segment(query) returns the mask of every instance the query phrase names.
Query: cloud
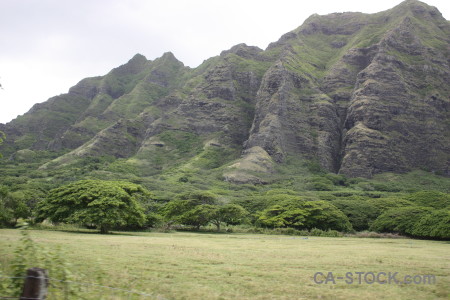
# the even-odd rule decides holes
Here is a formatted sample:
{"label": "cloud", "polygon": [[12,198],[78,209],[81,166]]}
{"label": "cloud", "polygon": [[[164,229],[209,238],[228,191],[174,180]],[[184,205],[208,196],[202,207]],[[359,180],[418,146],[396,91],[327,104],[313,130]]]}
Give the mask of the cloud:
{"label": "cloud", "polygon": [[[138,52],[150,59],[155,59],[169,50],[188,66],[195,67],[205,60],[241,42],[264,48],[283,34],[300,26],[307,17],[314,13],[323,14],[346,11],[359,11],[371,13],[388,9],[401,2],[388,0],[369,1],[329,0],[304,1],[300,0],[234,0],[222,1],[200,0],[91,0],[87,1],[71,0],[2,0],[0,15],[0,81],[5,89],[0,91],[0,122],[8,122],[18,114],[23,114],[35,103],[44,101],[52,96],[67,92],[69,88],[85,77],[103,75],[113,68],[126,62]],[[431,0],[425,2],[438,7],[447,18],[450,13],[450,4],[443,0]]]}

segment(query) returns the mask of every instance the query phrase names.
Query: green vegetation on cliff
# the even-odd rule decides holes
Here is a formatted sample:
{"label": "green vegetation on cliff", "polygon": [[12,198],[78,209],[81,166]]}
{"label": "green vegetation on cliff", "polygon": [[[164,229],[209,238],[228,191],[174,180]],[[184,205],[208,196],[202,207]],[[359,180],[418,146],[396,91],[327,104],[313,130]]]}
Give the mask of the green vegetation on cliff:
{"label": "green vegetation on cliff", "polygon": [[[2,225],[13,225],[19,217],[29,217],[19,211],[23,203],[32,210],[52,189],[81,180],[125,181],[141,185],[155,193],[157,199],[148,213],[155,224],[164,221],[162,207],[185,192],[210,191],[218,197],[215,206],[238,205],[250,213],[244,222],[263,227],[287,227],[297,230],[329,229],[354,230],[376,229],[425,236],[420,224],[426,227],[437,217],[445,214],[449,181],[450,125],[449,121],[450,69],[450,26],[437,9],[418,1],[409,0],[390,10],[371,15],[359,13],[339,13],[322,16],[313,15],[301,26],[283,36],[265,50],[243,44],[237,45],[193,69],[186,67],[170,52],[152,61],[139,54],[106,75],[82,80],[67,93],[35,105],[29,112],[7,124],[0,124],[0,141],[2,154],[0,180],[6,191],[1,204],[5,207]],[[392,210],[414,211],[423,207],[431,214],[422,215],[420,223],[394,228],[382,220],[393,217]],[[211,224],[217,207],[202,206],[188,209],[181,225],[192,219],[191,209],[204,217],[201,224]],[[321,206],[316,209],[339,220],[331,226],[321,227],[305,203]],[[429,237],[443,237],[436,232]],[[432,193],[445,193],[437,197]]]}

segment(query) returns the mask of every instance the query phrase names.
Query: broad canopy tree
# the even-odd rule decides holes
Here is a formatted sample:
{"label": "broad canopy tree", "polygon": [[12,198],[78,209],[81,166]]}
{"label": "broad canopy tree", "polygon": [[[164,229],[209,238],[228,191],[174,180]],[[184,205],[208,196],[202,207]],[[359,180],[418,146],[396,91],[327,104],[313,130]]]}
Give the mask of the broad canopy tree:
{"label": "broad canopy tree", "polygon": [[245,219],[249,214],[242,206],[235,204],[230,203],[219,207],[216,206],[210,218],[210,222],[216,226],[218,231],[220,231],[220,227],[223,222],[226,225],[237,225],[243,223]]}
{"label": "broad canopy tree", "polygon": [[170,223],[175,223],[192,226],[198,229],[211,223],[216,226],[219,232],[221,224],[232,225],[236,225],[243,222],[248,213],[242,206],[235,204],[217,205],[216,195],[208,192],[197,191],[180,195],[174,200],[167,203],[162,210],[162,212],[166,220]]}
{"label": "broad canopy tree", "polygon": [[42,221],[47,218],[54,222],[61,222],[83,224],[92,224],[97,226],[101,233],[106,233],[112,228],[118,226],[129,226],[133,225],[142,226],[146,219],[143,208],[141,204],[144,200],[150,198],[151,194],[145,189],[139,185],[126,182],[116,181],[88,180],[83,180],[51,190],[45,200],[38,204],[37,221]]}
{"label": "broad canopy tree", "polygon": [[337,208],[333,205],[325,201],[320,200],[318,201],[296,201],[288,200],[270,207],[259,213],[256,223],[262,226],[271,228],[284,227],[290,227],[302,230],[306,229],[310,230],[314,228],[325,230],[351,231],[352,227],[347,217]]}

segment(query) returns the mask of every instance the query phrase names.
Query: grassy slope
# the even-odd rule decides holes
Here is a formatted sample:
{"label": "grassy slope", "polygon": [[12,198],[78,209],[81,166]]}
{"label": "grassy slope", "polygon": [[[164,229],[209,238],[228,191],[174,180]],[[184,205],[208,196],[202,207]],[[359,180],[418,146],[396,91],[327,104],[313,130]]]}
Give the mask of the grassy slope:
{"label": "grassy slope", "polygon": [[[101,235],[76,232],[32,231],[31,236],[39,243],[51,248],[63,246],[66,257],[77,271],[87,275],[83,282],[96,282],[110,286],[147,292],[168,299],[446,299],[450,294],[450,267],[443,262],[448,261],[448,242],[425,241],[405,239],[375,239],[298,237],[228,234],[160,233],[126,233],[114,235]],[[416,275],[431,274],[436,276],[436,285],[357,284],[356,272],[398,272],[398,280],[405,275]],[[5,274],[20,235],[18,230],[0,230],[0,261]],[[333,272],[335,276],[345,276],[345,272],[354,272],[355,284],[349,285],[342,280],[336,280],[336,284],[319,285],[314,283],[313,277],[316,272]],[[97,300],[101,294],[106,299],[129,299],[117,292],[92,288],[88,293]],[[95,280],[102,273],[103,282]]]}

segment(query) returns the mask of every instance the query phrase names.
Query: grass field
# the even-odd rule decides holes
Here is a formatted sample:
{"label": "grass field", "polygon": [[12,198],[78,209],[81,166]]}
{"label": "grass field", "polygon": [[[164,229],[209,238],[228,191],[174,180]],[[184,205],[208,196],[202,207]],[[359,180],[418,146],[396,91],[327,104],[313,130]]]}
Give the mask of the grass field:
{"label": "grass field", "polygon": [[[450,242],[403,239],[389,239],[298,237],[266,235],[236,234],[167,233],[119,233],[108,235],[101,235],[93,233],[32,230],[30,234],[34,241],[48,248],[62,246],[64,257],[71,262],[75,274],[85,274],[77,280],[130,290],[135,290],[151,294],[151,298],[94,286],[87,288],[88,299],[376,299],[450,299]],[[357,272],[391,273],[398,272],[396,279],[403,281],[405,275],[435,275],[436,284],[372,283],[363,281],[359,285]],[[0,234],[0,257],[1,269],[6,276],[21,235],[19,230],[1,229]],[[315,272],[333,273],[336,283],[318,284],[314,281]],[[347,284],[346,272],[353,272],[354,284]],[[323,276],[316,276],[316,280],[325,280]],[[383,276],[379,279],[389,279]]]}

